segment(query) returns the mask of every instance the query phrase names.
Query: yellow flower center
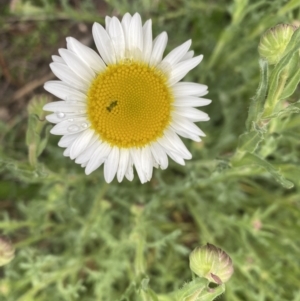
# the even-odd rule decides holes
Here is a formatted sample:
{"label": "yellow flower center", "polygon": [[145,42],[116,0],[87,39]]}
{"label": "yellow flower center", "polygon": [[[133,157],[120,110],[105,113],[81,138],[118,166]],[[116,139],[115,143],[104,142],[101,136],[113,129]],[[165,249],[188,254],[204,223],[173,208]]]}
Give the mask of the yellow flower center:
{"label": "yellow flower center", "polygon": [[167,84],[167,80],[164,74],[156,68],[139,62],[124,62],[107,66],[106,70],[98,75],[92,83],[88,92],[87,113],[93,129],[99,134],[102,139],[111,145],[123,148],[138,147],[144,146],[162,136],[165,129],[171,121],[171,113],[173,96]]}

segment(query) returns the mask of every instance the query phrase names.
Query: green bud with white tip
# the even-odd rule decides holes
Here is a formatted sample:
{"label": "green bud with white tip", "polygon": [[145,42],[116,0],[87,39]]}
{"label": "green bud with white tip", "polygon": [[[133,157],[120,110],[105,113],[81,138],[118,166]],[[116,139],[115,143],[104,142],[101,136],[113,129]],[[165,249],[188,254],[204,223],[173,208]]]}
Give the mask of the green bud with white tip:
{"label": "green bud with white tip", "polygon": [[201,247],[197,247],[190,255],[190,267],[193,272],[198,276],[202,278],[206,278],[210,282],[218,284],[224,283],[228,281],[232,275],[234,270],[231,258],[229,257],[227,253],[211,244],[206,245]]}
{"label": "green bud with white tip", "polygon": [[261,38],[260,43],[258,47],[258,51],[261,57],[265,58],[271,66],[272,65],[277,64],[281,59],[290,40],[294,32],[297,28],[295,26],[287,24],[280,24],[276,26],[271,28],[265,32]]}
{"label": "green bud with white tip", "polygon": [[2,266],[8,264],[14,257],[15,251],[12,245],[9,241],[9,240],[5,238],[0,236],[0,266]]}

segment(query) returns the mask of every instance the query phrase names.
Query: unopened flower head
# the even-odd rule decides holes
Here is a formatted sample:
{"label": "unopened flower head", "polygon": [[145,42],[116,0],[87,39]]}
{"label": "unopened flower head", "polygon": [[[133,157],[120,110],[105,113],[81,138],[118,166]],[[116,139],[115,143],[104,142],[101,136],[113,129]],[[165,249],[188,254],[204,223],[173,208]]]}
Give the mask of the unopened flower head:
{"label": "unopened flower head", "polygon": [[230,257],[221,249],[214,246],[215,245],[208,244],[202,247],[197,247],[190,255],[190,267],[193,272],[200,277],[206,278],[211,282],[215,283],[220,284],[227,282],[230,278],[234,271],[232,261]]}
{"label": "unopened flower head", "polygon": [[296,26],[285,24],[280,24],[271,28],[265,32],[261,38],[260,43],[258,49],[260,56],[265,58],[269,64],[277,64],[282,57],[287,46],[294,32],[297,28]]}
{"label": "unopened flower head", "polygon": [[146,21],[143,25],[139,14],[131,15],[127,12],[120,22],[116,17],[105,17],[105,28],[95,22],[92,31],[94,40],[99,54],[71,37],[67,37],[67,49],[59,49],[60,56],[53,55],[50,67],[60,81],[50,81],[45,84],[45,89],[62,100],[47,104],[43,109],[54,113],[47,116],[47,120],[56,124],[50,132],[55,135],[62,135],[58,145],[65,148],[64,154],[86,169],[88,175],[104,163],[104,177],[107,182],[111,182],[116,175],[119,182],[125,177],[131,181],[134,176],[133,169],[134,165],[142,183],[149,181],[152,176],[153,167],[167,169],[169,157],[183,166],[192,156],[181,140],[178,135],[199,142],[204,134],[193,122],[210,120],[207,114],[194,108],[208,105],[211,101],[202,97],[208,93],[207,86],[198,83],[186,82],[179,82],[187,73],[201,62],[203,55],[195,56],[193,51],[189,51],[191,40],[186,41],[163,58],[163,54],[167,44],[167,32],[162,32],[153,41],[151,20]]}
{"label": "unopened flower head", "polygon": [[0,236],[0,266],[2,266],[8,264],[14,257],[15,251],[11,243],[8,239],[5,238]]}

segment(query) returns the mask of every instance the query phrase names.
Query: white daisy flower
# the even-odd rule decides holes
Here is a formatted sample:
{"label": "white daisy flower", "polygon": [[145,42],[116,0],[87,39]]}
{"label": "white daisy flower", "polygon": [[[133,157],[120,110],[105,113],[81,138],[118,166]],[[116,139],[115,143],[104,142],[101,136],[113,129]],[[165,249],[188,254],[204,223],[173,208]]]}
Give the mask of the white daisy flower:
{"label": "white daisy flower", "polygon": [[59,49],[60,56],[53,56],[53,61],[50,65],[53,72],[60,80],[45,83],[45,89],[62,100],[46,104],[44,110],[54,112],[47,116],[47,120],[56,124],[50,131],[55,135],[62,135],[58,145],[65,148],[64,155],[73,159],[84,168],[87,175],[104,164],[104,177],[109,184],[116,175],[119,182],[125,177],[130,181],[134,178],[133,165],[142,183],[150,181],[154,167],[164,169],[168,167],[168,156],[179,164],[184,165],[186,159],[191,159],[192,155],[177,135],[197,141],[201,141],[200,136],[206,136],[193,122],[210,120],[207,114],[194,108],[207,105],[212,101],[201,97],[208,93],[206,85],[188,82],[179,82],[187,73],[201,62],[203,55],[195,56],[193,51],[189,51],[191,39],[173,50],[163,58],[163,54],[167,44],[167,33],[163,32],[153,40],[151,19],[143,25],[139,13],[132,16],[127,12],[121,22],[115,17],[106,17],[104,29],[98,22],[93,25],[92,33],[100,56],[93,50],[71,37],[67,37],[67,49]]}

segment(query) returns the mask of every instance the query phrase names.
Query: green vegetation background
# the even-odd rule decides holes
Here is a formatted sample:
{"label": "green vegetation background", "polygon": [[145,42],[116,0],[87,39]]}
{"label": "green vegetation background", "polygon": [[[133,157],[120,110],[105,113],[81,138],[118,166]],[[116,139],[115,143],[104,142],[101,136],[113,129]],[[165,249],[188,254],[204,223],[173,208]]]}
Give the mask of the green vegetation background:
{"label": "green vegetation background", "polygon": [[[210,242],[225,250],[233,258],[235,273],[226,286],[226,293],[217,300],[244,301],[269,301],[300,300],[300,119],[296,113],[280,118],[287,126],[278,126],[265,137],[260,146],[260,154],[277,169],[273,175],[264,168],[253,164],[233,168],[231,159],[238,146],[238,137],[244,132],[250,100],[255,95],[260,77],[257,48],[260,37],[265,30],[279,23],[300,24],[300,1],[217,0],[213,1],[195,0],[137,0],[77,1],[11,0],[9,4],[0,6],[0,142],[0,234],[10,237],[16,248],[16,257],[10,264],[0,269],[0,300],[7,301],[142,300],[139,292],[150,288],[158,294],[165,294],[181,287],[192,278],[188,263],[189,253],[197,246]],[[154,34],[167,31],[169,38],[167,52],[191,38],[196,54],[204,53],[204,61],[184,79],[208,84],[213,103],[203,110],[209,113],[211,121],[199,124],[207,135],[200,144],[185,140],[194,157],[183,167],[172,162],[166,171],[155,170],[152,181],[141,186],[136,176],[132,182],[105,184],[101,168],[89,176],[85,176],[84,170],[62,155],[63,150],[57,146],[58,137],[48,135],[51,127],[45,120],[41,107],[43,103],[54,99],[41,88],[44,82],[52,77],[49,67],[52,54],[57,54],[57,49],[65,46],[65,37],[72,36],[94,47],[91,37],[91,26],[94,21],[103,23],[105,15],[122,16],[126,11],[131,13],[140,12],[144,21],[152,17]],[[300,90],[296,89],[289,102],[299,101]]]}

